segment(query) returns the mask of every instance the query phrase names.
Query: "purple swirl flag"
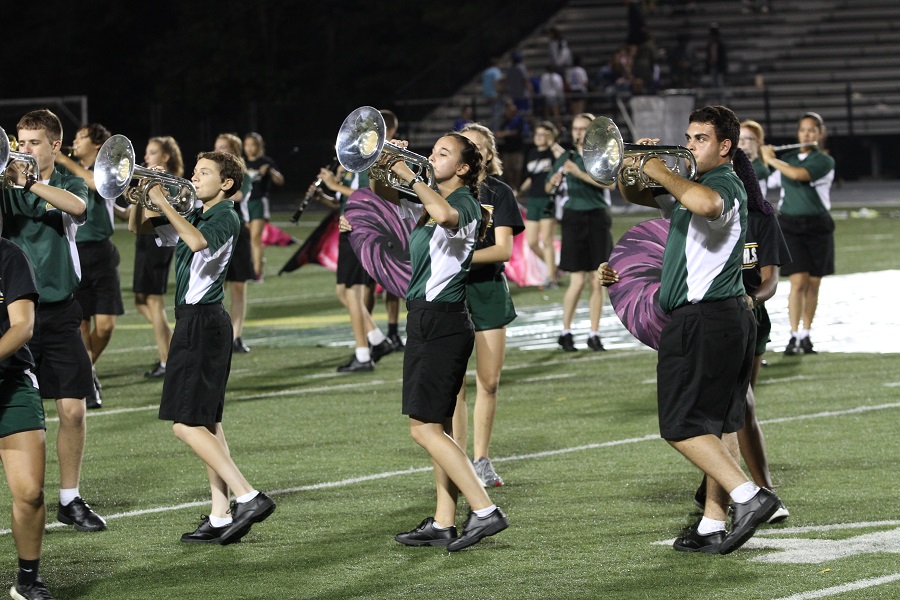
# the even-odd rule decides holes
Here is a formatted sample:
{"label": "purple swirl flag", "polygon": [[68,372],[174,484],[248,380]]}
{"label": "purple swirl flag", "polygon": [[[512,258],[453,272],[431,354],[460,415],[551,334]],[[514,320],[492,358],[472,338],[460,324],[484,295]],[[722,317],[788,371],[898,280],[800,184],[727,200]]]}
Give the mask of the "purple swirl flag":
{"label": "purple swirl flag", "polygon": [[609,262],[619,275],[619,281],[608,287],[610,301],[617,315],[630,333],[645,345],[658,350],[661,331],[670,318],[659,306],[663,255],[669,228],[669,221],[661,218],[645,221],[633,227],[623,235],[612,251]]}
{"label": "purple swirl flag", "polygon": [[351,245],[366,272],[390,293],[401,298],[405,297],[411,277],[411,268],[408,242],[410,233],[415,225],[413,221],[400,218],[397,207],[386,201],[381,199],[372,191],[364,188],[353,192],[346,202],[344,215],[351,225],[350,238]]}

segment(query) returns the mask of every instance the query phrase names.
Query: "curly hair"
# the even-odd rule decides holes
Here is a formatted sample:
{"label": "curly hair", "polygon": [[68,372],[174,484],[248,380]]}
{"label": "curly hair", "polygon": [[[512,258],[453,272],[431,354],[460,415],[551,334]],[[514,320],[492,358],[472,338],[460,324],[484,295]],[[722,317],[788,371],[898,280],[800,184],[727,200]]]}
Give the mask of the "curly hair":
{"label": "curly hair", "polygon": [[728,158],[732,158],[738,148],[738,144],[740,131],[740,123],[737,117],[733,111],[725,106],[717,105],[713,105],[697,109],[692,112],[689,118],[689,123],[705,123],[712,124],[718,141],[731,140],[731,146]]}

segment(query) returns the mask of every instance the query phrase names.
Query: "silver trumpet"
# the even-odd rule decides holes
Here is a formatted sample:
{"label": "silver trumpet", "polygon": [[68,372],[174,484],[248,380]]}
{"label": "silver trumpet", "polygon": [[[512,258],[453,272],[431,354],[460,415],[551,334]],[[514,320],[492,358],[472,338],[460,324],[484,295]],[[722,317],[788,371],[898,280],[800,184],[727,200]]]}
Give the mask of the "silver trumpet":
{"label": "silver trumpet", "polygon": [[36,180],[40,180],[40,171],[35,157],[29,154],[18,152],[18,143],[15,136],[11,135],[7,135],[4,129],[0,126],[0,187],[6,187],[20,190],[23,186],[14,183],[11,174],[6,172],[12,164],[18,162],[25,163],[25,172],[30,175]]}
{"label": "silver trumpet", "polygon": [[775,146],[772,148],[774,152],[778,152],[801,148],[806,147],[815,147],[817,150],[819,147],[818,142],[811,142],[807,143],[800,143]]}
{"label": "silver trumpet", "polygon": [[[695,158],[688,148],[681,146],[665,146],[634,144],[624,144],[619,129],[611,119],[601,116],[594,119],[586,132],[583,145],[583,152],[585,167],[592,178],[599,183],[610,186],[619,179],[628,186],[640,182],[646,187],[663,187],[644,174],[643,167],[650,158],[674,157],[685,161],[687,169],[686,179],[694,179],[697,171]],[[623,166],[624,157],[641,157],[637,165]],[[673,173],[681,175],[680,163],[677,159],[673,165],[667,165]]]}
{"label": "silver trumpet", "polygon": [[[101,147],[95,162],[94,174],[95,184],[98,192],[103,198],[112,199],[122,195],[129,203],[142,206],[147,210],[159,211],[149,197],[149,191],[155,185],[160,185],[168,203],[181,215],[185,215],[193,211],[196,198],[196,189],[191,181],[177,176],[136,165],[133,145],[128,138],[122,135],[113,135]],[[137,187],[131,187],[132,179],[137,179]]]}
{"label": "silver trumpet", "polygon": [[433,167],[427,158],[386,141],[386,126],[381,113],[375,108],[368,106],[362,106],[353,111],[345,119],[339,131],[335,145],[336,153],[339,162],[349,172],[359,172],[369,170],[370,177],[401,191],[412,192],[411,187],[391,171],[391,166],[398,161],[405,161],[416,176],[422,176],[430,187],[434,188],[434,176]]}

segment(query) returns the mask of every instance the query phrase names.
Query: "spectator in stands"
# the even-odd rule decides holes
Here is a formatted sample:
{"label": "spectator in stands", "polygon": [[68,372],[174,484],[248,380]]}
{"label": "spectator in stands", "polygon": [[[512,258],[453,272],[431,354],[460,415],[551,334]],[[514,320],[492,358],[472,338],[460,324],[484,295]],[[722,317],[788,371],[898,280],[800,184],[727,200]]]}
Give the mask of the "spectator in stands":
{"label": "spectator in stands", "polygon": [[460,114],[454,122],[452,130],[455,131],[461,131],[465,125],[474,121],[473,117],[474,113],[472,105],[467,103],[462,106],[461,105]]}
{"label": "spectator in stands", "polygon": [[530,127],[527,121],[520,112],[512,99],[508,98],[505,102],[505,108],[500,127],[495,134],[502,162],[504,166],[506,183],[513,189],[517,189],[521,183],[524,155],[525,139],[530,137]]}
{"label": "spectator in stands", "polygon": [[556,27],[551,27],[548,32],[550,39],[548,45],[549,63],[552,68],[559,70],[559,72],[563,72],[573,64],[573,57],[566,41]]}
{"label": "spectator in stands", "polygon": [[567,94],[569,101],[569,112],[572,114],[578,114],[585,112],[589,82],[588,74],[583,67],[580,56],[575,55],[573,58],[573,64],[570,68],[566,70],[566,83],[568,90]]}
{"label": "spectator in stands", "polygon": [[503,76],[503,72],[500,67],[502,61],[497,57],[491,58],[491,65],[482,74],[482,96],[487,99],[491,107],[491,119],[492,129],[496,129],[499,124],[503,109],[502,94],[500,89],[504,87]]}
{"label": "spectator in stands", "polygon": [[521,52],[515,51],[512,55],[512,65],[507,69],[505,77],[505,89],[506,95],[510,97],[516,105],[517,109],[523,112],[530,112],[531,108],[531,99],[533,95],[533,88],[528,70],[523,60]]}
{"label": "spectator in stands", "polygon": [[540,81],[540,95],[543,101],[543,114],[546,119],[552,119],[558,126],[561,113],[561,109],[565,102],[565,84],[559,68],[547,65],[546,71],[542,74]]}
{"label": "spectator in stands", "polygon": [[720,88],[725,85],[728,68],[727,61],[727,50],[721,35],[718,24],[714,22],[710,26],[709,33],[706,44],[706,73],[709,77],[711,87]]}

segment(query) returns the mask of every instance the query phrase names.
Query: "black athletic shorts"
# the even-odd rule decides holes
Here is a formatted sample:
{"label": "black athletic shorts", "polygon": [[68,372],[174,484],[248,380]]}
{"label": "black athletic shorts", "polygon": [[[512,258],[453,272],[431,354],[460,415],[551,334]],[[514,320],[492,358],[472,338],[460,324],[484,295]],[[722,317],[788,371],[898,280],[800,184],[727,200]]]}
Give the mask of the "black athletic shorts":
{"label": "black athletic shorts", "polygon": [[255,279],[251,248],[251,235],[247,224],[242,224],[240,230],[234,249],[231,261],[226,274],[226,281],[239,282],[245,282]]}
{"label": "black athletic shorts", "polygon": [[369,285],[375,282],[365,270],[356,255],[350,243],[349,232],[341,232],[339,238],[339,243],[337,267],[337,283],[350,287],[354,285]]}
{"label": "black athletic shorts", "polygon": [[174,247],[161,247],[157,245],[155,235],[138,235],[136,240],[133,286],[133,292],[142,294],[164,295],[167,291],[170,268],[174,254]]}
{"label": "black athletic shorts", "polygon": [[807,273],[814,277],[822,277],[835,273],[834,259],[835,255],[834,238],[835,223],[828,212],[815,216],[797,216],[779,215],[778,220],[791,257],[792,261],[780,267],[780,276],[787,276],[798,273]]}
{"label": "black athletic shorts", "polygon": [[667,440],[680,440],[707,434],[719,436],[740,430],[744,426],[745,406],[755,347],[755,320],[744,298],[739,298],[685,305],[672,311],[670,321],[664,326],[660,339],[657,372],[658,413],[661,437]]}
{"label": "black athletic shorts", "polygon": [[559,269],[569,272],[595,271],[600,264],[608,260],[613,247],[611,229],[611,220],[608,209],[597,209],[586,211],[575,211],[564,208],[561,222],[561,244]]}
{"label": "black athletic shorts", "polygon": [[423,422],[442,423],[453,417],[457,395],[463,383],[468,362],[474,347],[474,329],[464,303],[430,302],[414,299],[407,301],[406,347],[404,354],[402,413]]}
{"label": "black athletic shorts", "polygon": [[28,344],[36,364],[35,373],[38,379],[41,397],[47,399],[72,398],[83,398],[94,391],[91,363],[81,335],[82,310],[73,297],[57,303],[39,303],[36,311],[33,335]]}
{"label": "black athletic shorts", "polygon": [[81,280],[74,296],[81,307],[84,320],[89,320],[92,315],[123,315],[124,309],[118,267],[120,263],[120,257],[117,249],[110,239],[97,242],[81,242],[76,244],[78,251],[81,268]]}
{"label": "black athletic shorts", "polygon": [[168,358],[158,419],[191,425],[212,426],[222,421],[226,385],[229,376],[232,356],[232,327],[231,320],[221,303],[201,305],[180,305],[175,308],[176,322]]}

